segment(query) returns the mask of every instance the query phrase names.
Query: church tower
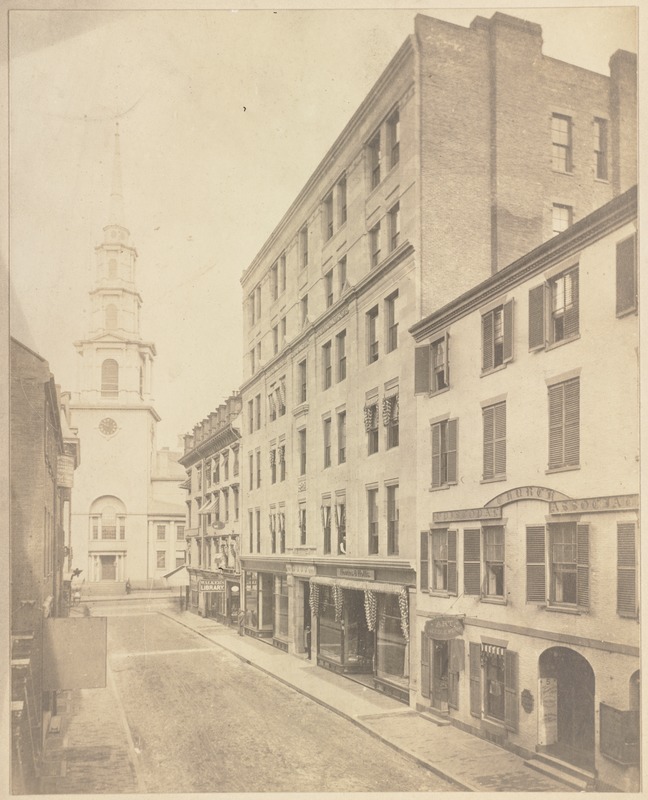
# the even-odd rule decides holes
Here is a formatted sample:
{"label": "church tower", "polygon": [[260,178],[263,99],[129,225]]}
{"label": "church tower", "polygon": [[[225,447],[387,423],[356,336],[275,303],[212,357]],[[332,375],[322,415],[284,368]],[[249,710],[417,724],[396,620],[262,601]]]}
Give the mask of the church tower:
{"label": "church tower", "polygon": [[140,313],[142,298],[137,287],[137,254],[124,219],[119,128],[114,134],[114,159],[109,213],[100,244],[95,247],[95,272],[90,297],[90,325],[84,338],[74,343],[79,356],[78,389],[71,404],[72,424],[77,428],[83,454],[81,468],[75,473],[75,499],[72,520],[73,564],[82,569],[86,590],[101,593],[123,592],[127,579],[133,588],[163,585],[162,574],[184,557],[184,498],[176,477],[184,478],[184,470],[174,463],[171,452],[156,450],[156,428],[159,417],[152,404],[152,368],[156,353],[154,344],[141,338]]}

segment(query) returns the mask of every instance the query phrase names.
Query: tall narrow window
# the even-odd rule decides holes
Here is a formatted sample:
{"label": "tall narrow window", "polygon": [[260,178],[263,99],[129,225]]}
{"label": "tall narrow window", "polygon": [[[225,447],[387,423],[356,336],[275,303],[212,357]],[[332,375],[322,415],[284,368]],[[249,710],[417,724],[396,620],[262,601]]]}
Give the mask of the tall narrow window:
{"label": "tall narrow window", "polygon": [[484,596],[494,598],[504,598],[504,526],[490,526],[484,528],[484,569],[485,573],[484,584]]}
{"label": "tall narrow window", "polygon": [[304,225],[300,231],[299,237],[300,259],[300,264],[301,268],[305,268],[308,264],[309,258],[308,231],[308,226]]}
{"label": "tall narrow window", "polygon": [[557,604],[576,605],[578,594],[577,532],[575,523],[558,523],[549,526],[550,540],[550,594],[552,602]]}
{"label": "tall narrow window", "polygon": [[378,222],[370,229],[369,234],[370,256],[370,262],[372,267],[377,265],[381,259],[381,237],[380,222]]}
{"label": "tall narrow window", "polygon": [[596,174],[596,178],[600,180],[608,180],[608,123],[606,119],[600,118],[594,118],[594,143]]}
{"label": "tall narrow window", "polygon": [[302,476],[306,474],[307,460],[307,433],[305,428],[298,431],[299,456],[300,474]]}
{"label": "tall narrow window", "polygon": [[323,389],[325,390],[331,387],[332,383],[332,342],[330,341],[322,345],[322,381]]}
{"label": "tall narrow window", "polygon": [[260,509],[255,509],[256,525],[256,552],[259,553],[261,552],[261,516]]}
{"label": "tall narrow window", "polygon": [[275,485],[277,478],[277,450],[273,447],[270,451],[270,467],[271,483]]}
{"label": "tall narrow window", "polygon": [[432,589],[457,595],[456,541],[456,531],[445,529],[433,530],[431,535],[432,549],[431,557],[432,565]]}
{"label": "tall narrow window", "polygon": [[387,510],[388,532],[387,555],[399,555],[399,489],[398,485],[392,485],[387,487]]}
{"label": "tall narrow window", "polygon": [[328,308],[333,305],[334,300],[333,285],[333,270],[331,269],[324,277],[325,296],[326,306]]}
{"label": "tall narrow window", "polygon": [[482,315],[482,371],[488,371],[512,360],[513,354],[513,302],[512,300]]}
{"label": "tall narrow window", "polygon": [[323,237],[325,241],[331,238],[333,234],[333,196],[330,192],[324,199],[322,208],[323,210]]}
{"label": "tall narrow window", "polygon": [[573,215],[573,210],[571,206],[562,204],[553,204],[552,209],[552,232],[554,236],[564,231],[572,225]]}
{"label": "tall narrow window", "polygon": [[347,183],[346,176],[343,176],[338,182],[337,186],[338,192],[338,218],[340,227],[347,221]]}
{"label": "tall narrow window", "polygon": [[299,362],[297,370],[297,402],[302,403],[307,401],[307,363],[305,359],[304,361]]}
{"label": "tall narrow window", "polygon": [[616,312],[618,316],[637,309],[637,268],[636,237],[634,235],[619,242],[616,246]]}
{"label": "tall narrow window", "polygon": [[337,547],[337,553],[341,555],[346,555],[346,498],[343,496],[337,498],[335,508],[336,516],[337,538],[338,536]]}
{"label": "tall narrow window", "polygon": [[338,450],[338,464],[346,463],[346,411],[342,411],[337,413]]}
{"label": "tall narrow window", "polygon": [[370,176],[370,184],[372,189],[378,186],[381,181],[381,147],[380,132],[378,131],[368,144],[368,152]]}
{"label": "tall narrow window", "polygon": [[390,168],[392,168],[400,161],[400,122],[399,111],[395,110],[389,118],[387,124],[389,144],[389,150]]}
{"label": "tall narrow window", "polygon": [[448,354],[448,338],[447,335],[432,343],[431,347],[432,365],[432,385],[431,390],[435,392],[448,387],[449,383]]}
{"label": "tall narrow window", "polygon": [[254,552],[254,515],[252,510],[249,510],[248,515],[248,525],[249,547],[249,551],[250,553]]}
{"label": "tall narrow window", "polygon": [[398,202],[389,210],[389,221],[390,251],[396,250],[400,243],[400,206]]}
{"label": "tall narrow window", "polygon": [[399,395],[396,393],[383,398],[383,423],[386,429],[387,449],[390,449],[399,445]]}
{"label": "tall narrow window", "polygon": [[323,500],[321,508],[323,536],[323,554],[331,554],[331,527],[332,523],[331,518],[331,503],[330,498],[326,500]]}
{"label": "tall narrow window", "polygon": [[324,457],[323,462],[324,468],[330,467],[332,462],[331,459],[331,430],[332,422],[330,417],[323,420],[323,451]]}
{"label": "tall narrow window", "polygon": [[386,351],[391,352],[398,348],[398,301],[399,295],[398,290],[390,295],[385,301],[386,329]]}
{"label": "tall narrow window", "polygon": [[504,402],[482,408],[483,420],[483,479],[487,480],[495,478],[502,478],[506,476],[506,403]]}
{"label": "tall narrow window", "polygon": [[580,421],[579,378],[575,378],[568,381],[549,386],[549,469],[558,469],[578,466],[580,461]]}
{"label": "tall narrow window", "polygon": [[102,364],[102,377],[101,390],[102,396],[109,397],[117,397],[119,389],[119,366],[117,361],[113,359],[105,359]]}
{"label": "tall narrow window", "polygon": [[308,294],[305,294],[300,300],[300,312],[301,324],[302,328],[307,322],[308,318]]}
{"label": "tall narrow window", "polygon": [[254,458],[253,453],[250,453],[248,457],[249,467],[249,488],[251,491],[254,487]]}
{"label": "tall narrow window", "polygon": [[248,401],[248,432],[253,434],[254,428],[254,400],[252,399]]}
{"label": "tall narrow window", "polygon": [[279,259],[279,290],[282,294],[286,289],[286,258],[285,254],[282,254]]}
{"label": "tall narrow window", "polygon": [[260,488],[261,484],[261,454],[260,450],[256,450],[256,489]]}
{"label": "tall narrow window", "polygon": [[378,508],[378,489],[373,488],[367,490],[368,535],[368,551],[369,555],[373,555],[378,554],[379,550]]}
{"label": "tall narrow window", "polygon": [[375,306],[367,312],[366,317],[367,341],[367,357],[368,363],[372,363],[378,360],[379,354],[378,331],[378,306]]}
{"label": "tall narrow window", "polygon": [[287,320],[285,316],[280,319],[280,346],[284,346],[286,342],[287,330]]}
{"label": "tall narrow window", "polygon": [[278,324],[272,327],[273,356],[277,354],[279,350],[279,328]]}
{"label": "tall narrow window", "polygon": [[300,545],[306,545],[307,541],[307,518],[306,505],[302,503],[298,508],[298,520],[300,532]]}
{"label": "tall narrow window", "polygon": [[554,170],[561,172],[572,172],[572,119],[568,116],[557,114],[552,114],[552,165]]}
{"label": "tall narrow window", "polygon": [[261,426],[261,395],[257,394],[255,398],[255,426],[256,430],[259,430]]}
{"label": "tall narrow window", "polygon": [[364,412],[365,426],[365,430],[367,434],[367,448],[368,456],[378,452],[379,446],[378,410],[377,399],[376,401],[365,406]]}
{"label": "tall narrow window", "polygon": [[256,297],[256,312],[257,320],[260,320],[261,316],[262,304],[262,297],[261,286],[262,285],[258,284],[255,291]]}
{"label": "tall narrow window", "polygon": [[435,488],[457,483],[457,419],[449,419],[432,425],[431,429],[432,435],[432,487]]}
{"label": "tall narrow window", "polygon": [[346,378],[346,329],[336,335],[337,361],[337,381],[340,382]]}
{"label": "tall narrow window", "polygon": [[271,294],[272,300],[276,300],[278,296],[279,292],[279,277],[278,273],[279,269],[279,265],[278,262],[275,262],[270,269],[270,284]]}
{"label": "tall narrow window", "polygon": [[347,257],[343,256],[338,263],[338,286],[339,294],[341,297],[347,278]]}

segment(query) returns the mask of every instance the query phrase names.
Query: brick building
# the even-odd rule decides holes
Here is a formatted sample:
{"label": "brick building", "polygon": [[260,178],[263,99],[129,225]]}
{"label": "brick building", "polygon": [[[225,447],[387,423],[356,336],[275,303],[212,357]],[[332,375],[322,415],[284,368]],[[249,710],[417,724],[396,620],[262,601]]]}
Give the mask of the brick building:
{"label": "brick building", "polygon": [[41,766],[42,747],[51,715],[56,713],[56,693],[43,691],[43,626],[45,618],[67,616],[69,608],[70,558],[69,522],[73,474],[80,461],[79,440],[69,426],[69,412],[65,396],[61,396],[45,359],[12,338],[10,344],[10,458],[11,462],[10,505],[11,607],[12,749],[12,790],[16,793],[31,793],[37,789]]}
{"label": "brick building", "polygon": [[204,616],[213,617],[227,624],[237,624],[240,605],[241,588],[240,575],[240,480],[239,447],[241,419],[241,398],[233,393],[225,402],[194,427],[193,433],[184,436],[185,450],[179,461],[186,468],[187,478],[183,485],[187,492],[187,567],[189,574],[189,609]]}
{"label": "brick building", "polygon": [[408,701],[412,668],[409,638],[415,582],[417,437],[413,391],[414,341],[404,332],[417,321],[630,187],[636,180],[636,80],[634,55],[619,51],[611,57],[608,77],[544,56],[540,26],[496,12],[490,20],[477,16],[468,29],[417,14],[414,28],[243,275],[245,376],[242,388],[242,558],[249,632],[291,652],[303,655],[311,645],[319,663]]}
{"label": "brick building", "polygon": [[528,756],[537,768],[564,771],[597,788],[639,789],[639,651],[638,598],[639,404],[636,230],[637,225],[636,189],[629,190],[415,325],[418,459],[417,522],[420,538],[414,645],[416,652],[416,707]]}

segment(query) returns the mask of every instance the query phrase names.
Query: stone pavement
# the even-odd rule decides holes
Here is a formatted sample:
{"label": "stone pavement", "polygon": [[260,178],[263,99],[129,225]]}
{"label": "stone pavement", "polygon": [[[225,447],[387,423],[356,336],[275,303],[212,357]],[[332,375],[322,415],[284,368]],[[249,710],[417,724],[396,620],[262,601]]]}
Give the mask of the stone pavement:
{"label": "stone pavement", "polygon": [[165,609],[162,613],[232,653],[241,659],[342,716],[383,742],[466,791],[559,792],[571,791],[568,787],[526,767],[522,758],[494,744],[449,725],[440,726],[407,706],[348,678],[316,666],[315,662],[289,655],[265,642],[238,635],[236,631],[208,618],[203,618],[191,612]]}

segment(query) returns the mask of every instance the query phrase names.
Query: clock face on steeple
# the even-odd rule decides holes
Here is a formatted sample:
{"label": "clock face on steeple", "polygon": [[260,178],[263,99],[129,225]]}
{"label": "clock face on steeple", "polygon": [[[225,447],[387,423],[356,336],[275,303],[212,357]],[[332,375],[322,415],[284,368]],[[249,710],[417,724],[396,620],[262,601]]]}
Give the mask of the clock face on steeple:
{"label": "clock face on steeple", "polygon": [[113,435],[117,430],[117,424],[114,419],[107,417],[102,420],[99,424],[99,429],[102,434],[106,436]]}

